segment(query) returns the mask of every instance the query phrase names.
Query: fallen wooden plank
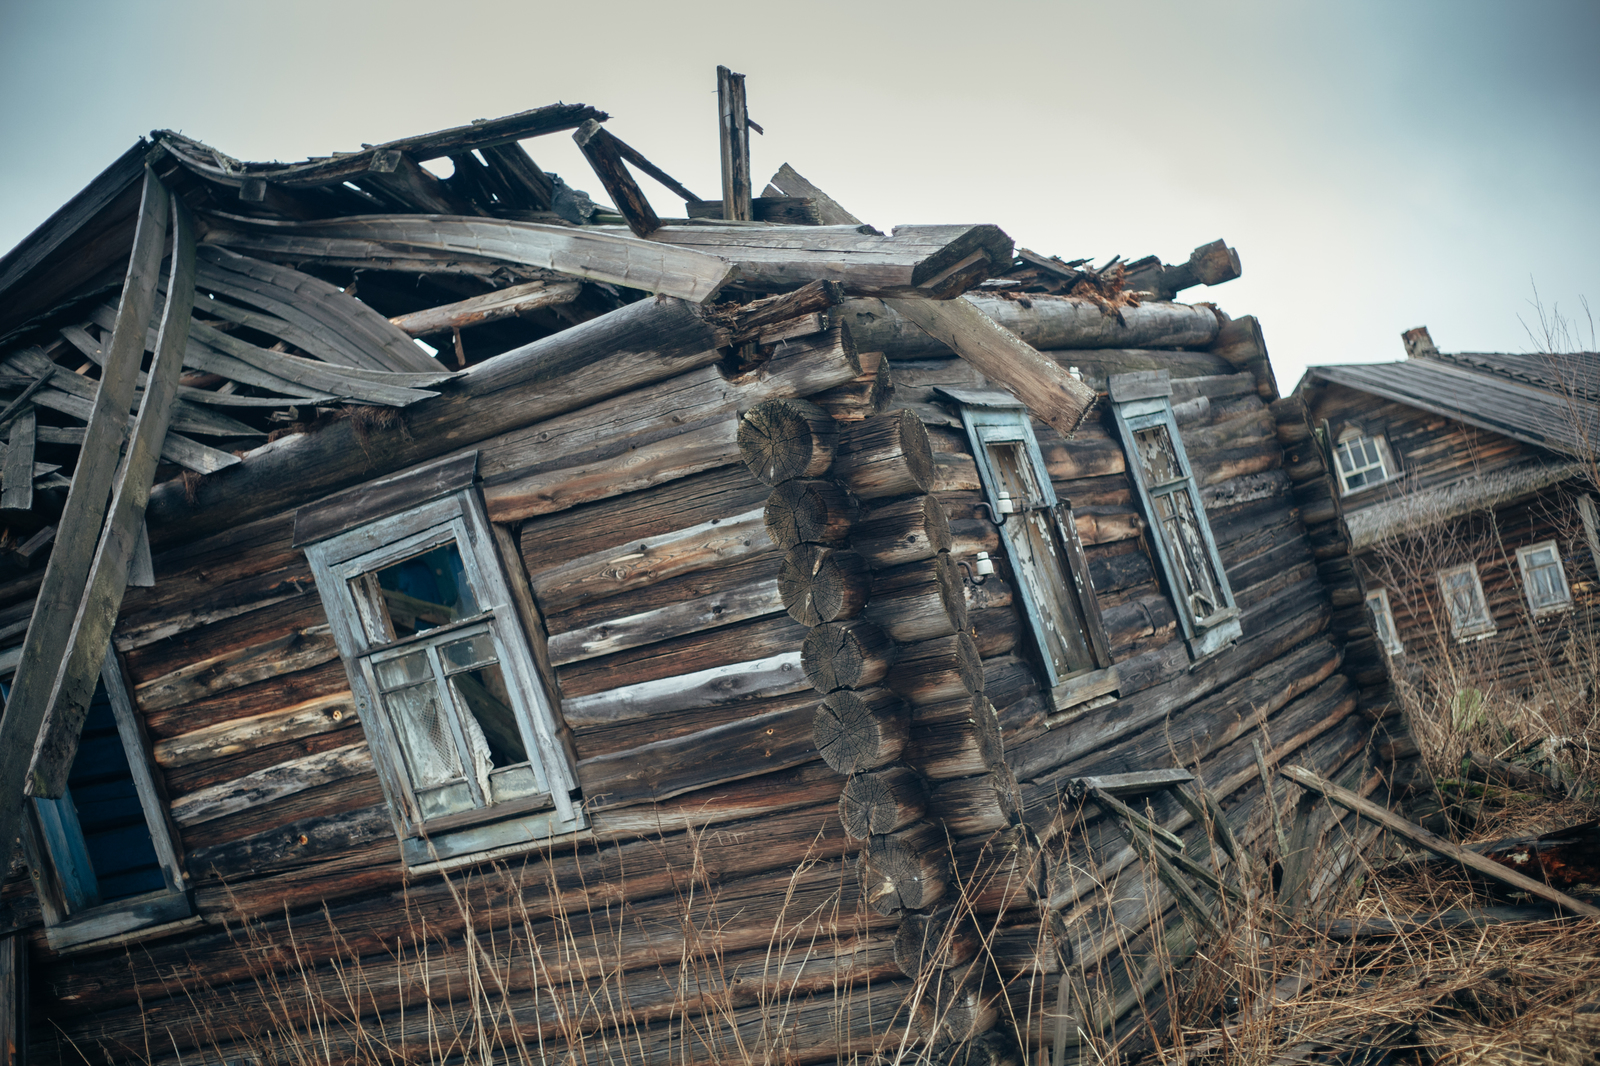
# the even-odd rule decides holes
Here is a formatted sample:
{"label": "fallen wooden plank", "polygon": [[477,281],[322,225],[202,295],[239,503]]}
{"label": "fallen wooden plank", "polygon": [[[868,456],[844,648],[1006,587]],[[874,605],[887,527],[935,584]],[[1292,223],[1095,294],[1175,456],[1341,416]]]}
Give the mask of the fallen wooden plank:
{"label": "fallen wooden plank", "polygon": [[[113,483],[110,508],[68,638],[62,648],[41,648],[39,652],[60,665],[34,748],[28,786],[34,796],[59,797],[65,790],[84,720],[104,663],[112,631],[127,586],[130,564],[139,545],[146,507],[163,442],[172,419],[188,335],[195,266],[195,225],[186,207],[174,197],[172,205],[173,247],[167,297],[161,321],[158,345],[139,410]],[[109,455],[83,452],[73,488],[85,462],[117,461],[114,446]],[[134,351],[130,363],[137,370],[139,352]]]}
{"label": "fallen wooden plank", "polygon": [[55,545],[45,571],[0,726],[0,834],[0,840],[11,841],[18,837],[25,794],[19,786],[31,766],[35,745],[50,706],[57,673],[69,641],[100,536],[141,359],[146,328],[151,320],[171,204],[169,193],[152,171],[146,169],[137,223],[106,373],[102,377],[85,436],[86,445],[62,514]]}
{"label": "fallen wooden plank", "polygon": [[580,282],[536,282],[512,286],[479,296],[391,318],[393,324],[413,337],[478,325],[570,302],[578,296],[582,286]]}
{"label": "fallen wooden plank", "polygon": [[707,251],[651,241],[599,227],[569,227],[453,216],[376,216],[256,228],[225,228],[219,223],[208,235],[207,241],[241,251],[288,258],[385,258],[399,251],[409,256],[419,252],[494,259],[676,297],[700,304],[709,300],[739,274],[730,259]]}
{"label": "fallen wooden plank", "polygon": [[0,467],[0,510],[30,511],[33,505],[33,486],[37,420],[36,412],[30,407],[12,421],[3,463]]}
{"label": "fallen wooden plank", "polygon": [[1479,873],[1583,916],[1600,918],[1600,908],[1583,902],[1498,863],[1469,851],[1347,790],[1324,780],[1304,767],[1280,766],[1278,772],[1291,782],[1319,792],[1331,801],[1380,825],[1385,829],[1440,856],[1451,859]]}

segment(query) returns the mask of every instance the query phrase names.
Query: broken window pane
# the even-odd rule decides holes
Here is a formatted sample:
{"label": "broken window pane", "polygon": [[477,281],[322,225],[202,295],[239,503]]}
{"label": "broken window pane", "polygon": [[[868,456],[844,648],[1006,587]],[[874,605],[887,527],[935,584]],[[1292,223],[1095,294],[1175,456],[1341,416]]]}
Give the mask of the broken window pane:
{"label": "broken window pane", "polygon": [[381,569],[354,584],[359,599],[375,600],[373,614],[386,624],[387,632],[371,633],[375,640],[394,640],[477,614],[480,609],[467,581],[459,549],[454,543],[448,543]]}
{"label": "broken window pane", "polygon": [[1177,570],[1176,576],[1181,587],[1178,591],[1196,620],[1203,620],[1226,608],[1226,599],[1206,545],[1188,491],[1181,489],[1152,497],[1156,515]]}
{"label": "broken window pane", "polygon": [[1186,476],[1173,444],[1168,428],[1163,424],[1134,432],[1139,459],[1144,469],[1148,485],[1152,491]]}

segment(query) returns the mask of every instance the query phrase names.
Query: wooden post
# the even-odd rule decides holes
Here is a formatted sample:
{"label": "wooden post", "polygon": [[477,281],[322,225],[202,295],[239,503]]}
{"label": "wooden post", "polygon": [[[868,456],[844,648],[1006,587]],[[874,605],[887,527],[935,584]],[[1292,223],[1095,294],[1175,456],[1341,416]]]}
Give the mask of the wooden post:
{"label": "wooden post", "polygon": [[753,219],[747,106],[745,94],[744,75],[732,72],[728,67],[719,65],[717,71],[723,217],[731,221],[749,221]]}
{"label": "wooden post", "polygon": [[152,314],[171,204],[167,189],[147,168],[132,250],[115,326],[72,484],[38,596],[0,729],[0,840],[7,848],[19,833],[24,793],[18,785],[27,774],[90,572],[113,481]]}
{"label": "wooden post", "polygon": [[3,465],[0,469],[0,510],[30,511],[33,505],[33,484],[37,421],[36,411],[30,406],[16,417],[12,423]]}
{"label": "wooden post", "polygon": [[143,398],[115,481],[110,509],[67,644],[60,652],[60,666],[34,751],[28,791],[35,795],[58,797],[64,793],[85,716],[101,672],[111,634],[126,589],[130,562],[138,548],[154,474],[172,415],[188,339],[195,275],[195,225],[183,203],[174,198],[172,209],[174,228],[172,264],[165,305]]}

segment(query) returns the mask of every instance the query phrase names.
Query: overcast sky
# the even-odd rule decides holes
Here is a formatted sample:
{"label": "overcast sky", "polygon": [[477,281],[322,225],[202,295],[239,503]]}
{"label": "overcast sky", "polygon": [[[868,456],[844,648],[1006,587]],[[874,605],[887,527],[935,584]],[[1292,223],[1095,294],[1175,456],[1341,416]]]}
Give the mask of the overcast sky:
{"label": "overcast sky", "polygon": [[[1600,2],[1444,3],[1036,3],[578,4],[512,3],[168,2],[0,1],[0,130],[9,149],[0,185],[0,248],[10,248],[147,130],[176,128],[239,158],[294,160],[564,100],[609,110],[612,129],[705,198],[719,196],[714,65],[746,73],[758,179],[787,162],[873,224],[997,222],[1022,246],[1064,258],[1156,255],[1177,263],[1195,246],[1222,236],[1242,254],[1242,279],[1186,295],[1260,318],[1284,392],[1307,364],[1400,359],[1400,331],[1425,323],[1443,350],[1528,350],[1534,284],[1547,308],[1582,318],[1581,299],[1600,299]],[[564,133],[528,145],[541,165],[596,193],[599,186]],[[647,186],[660,214],[682,214],[667,192]]]}

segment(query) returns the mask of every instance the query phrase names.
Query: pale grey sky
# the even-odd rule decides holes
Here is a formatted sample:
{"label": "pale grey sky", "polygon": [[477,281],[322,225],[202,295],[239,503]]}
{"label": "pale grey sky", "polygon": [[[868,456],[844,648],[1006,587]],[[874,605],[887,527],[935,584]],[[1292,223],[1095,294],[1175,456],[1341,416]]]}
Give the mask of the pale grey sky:
{"label": "pale grey sky", "polygon": [[[1600,2],[1227,3],[811,3],[803,5],[339,2],[0,1],[0,132],[10,149],[0,185],[0,248],[10,248],[148,129],[177,128],[239,158],[295,160],[566,99],[611,111],[611,128],[703,196],[718,195],[714,65],[724,62],[747,75],[758,178],[787,161],[871,223],[997,222],[1021,245],[1066,258],[1157,255],[1170,262],[1218,236],[1240,249],[1242,279],[1187,294],[1260,319],[1285,391],[1306,364],[1401,358],[1400,331],[1424,323],[1444,350],[1527,350],[1532,288],[1566,314],[1600,291]],[[538,162],[593,192],[598,187],[567,136],[532,144]],[[663,215],[682,208],[654,185],[647,188]]]}

